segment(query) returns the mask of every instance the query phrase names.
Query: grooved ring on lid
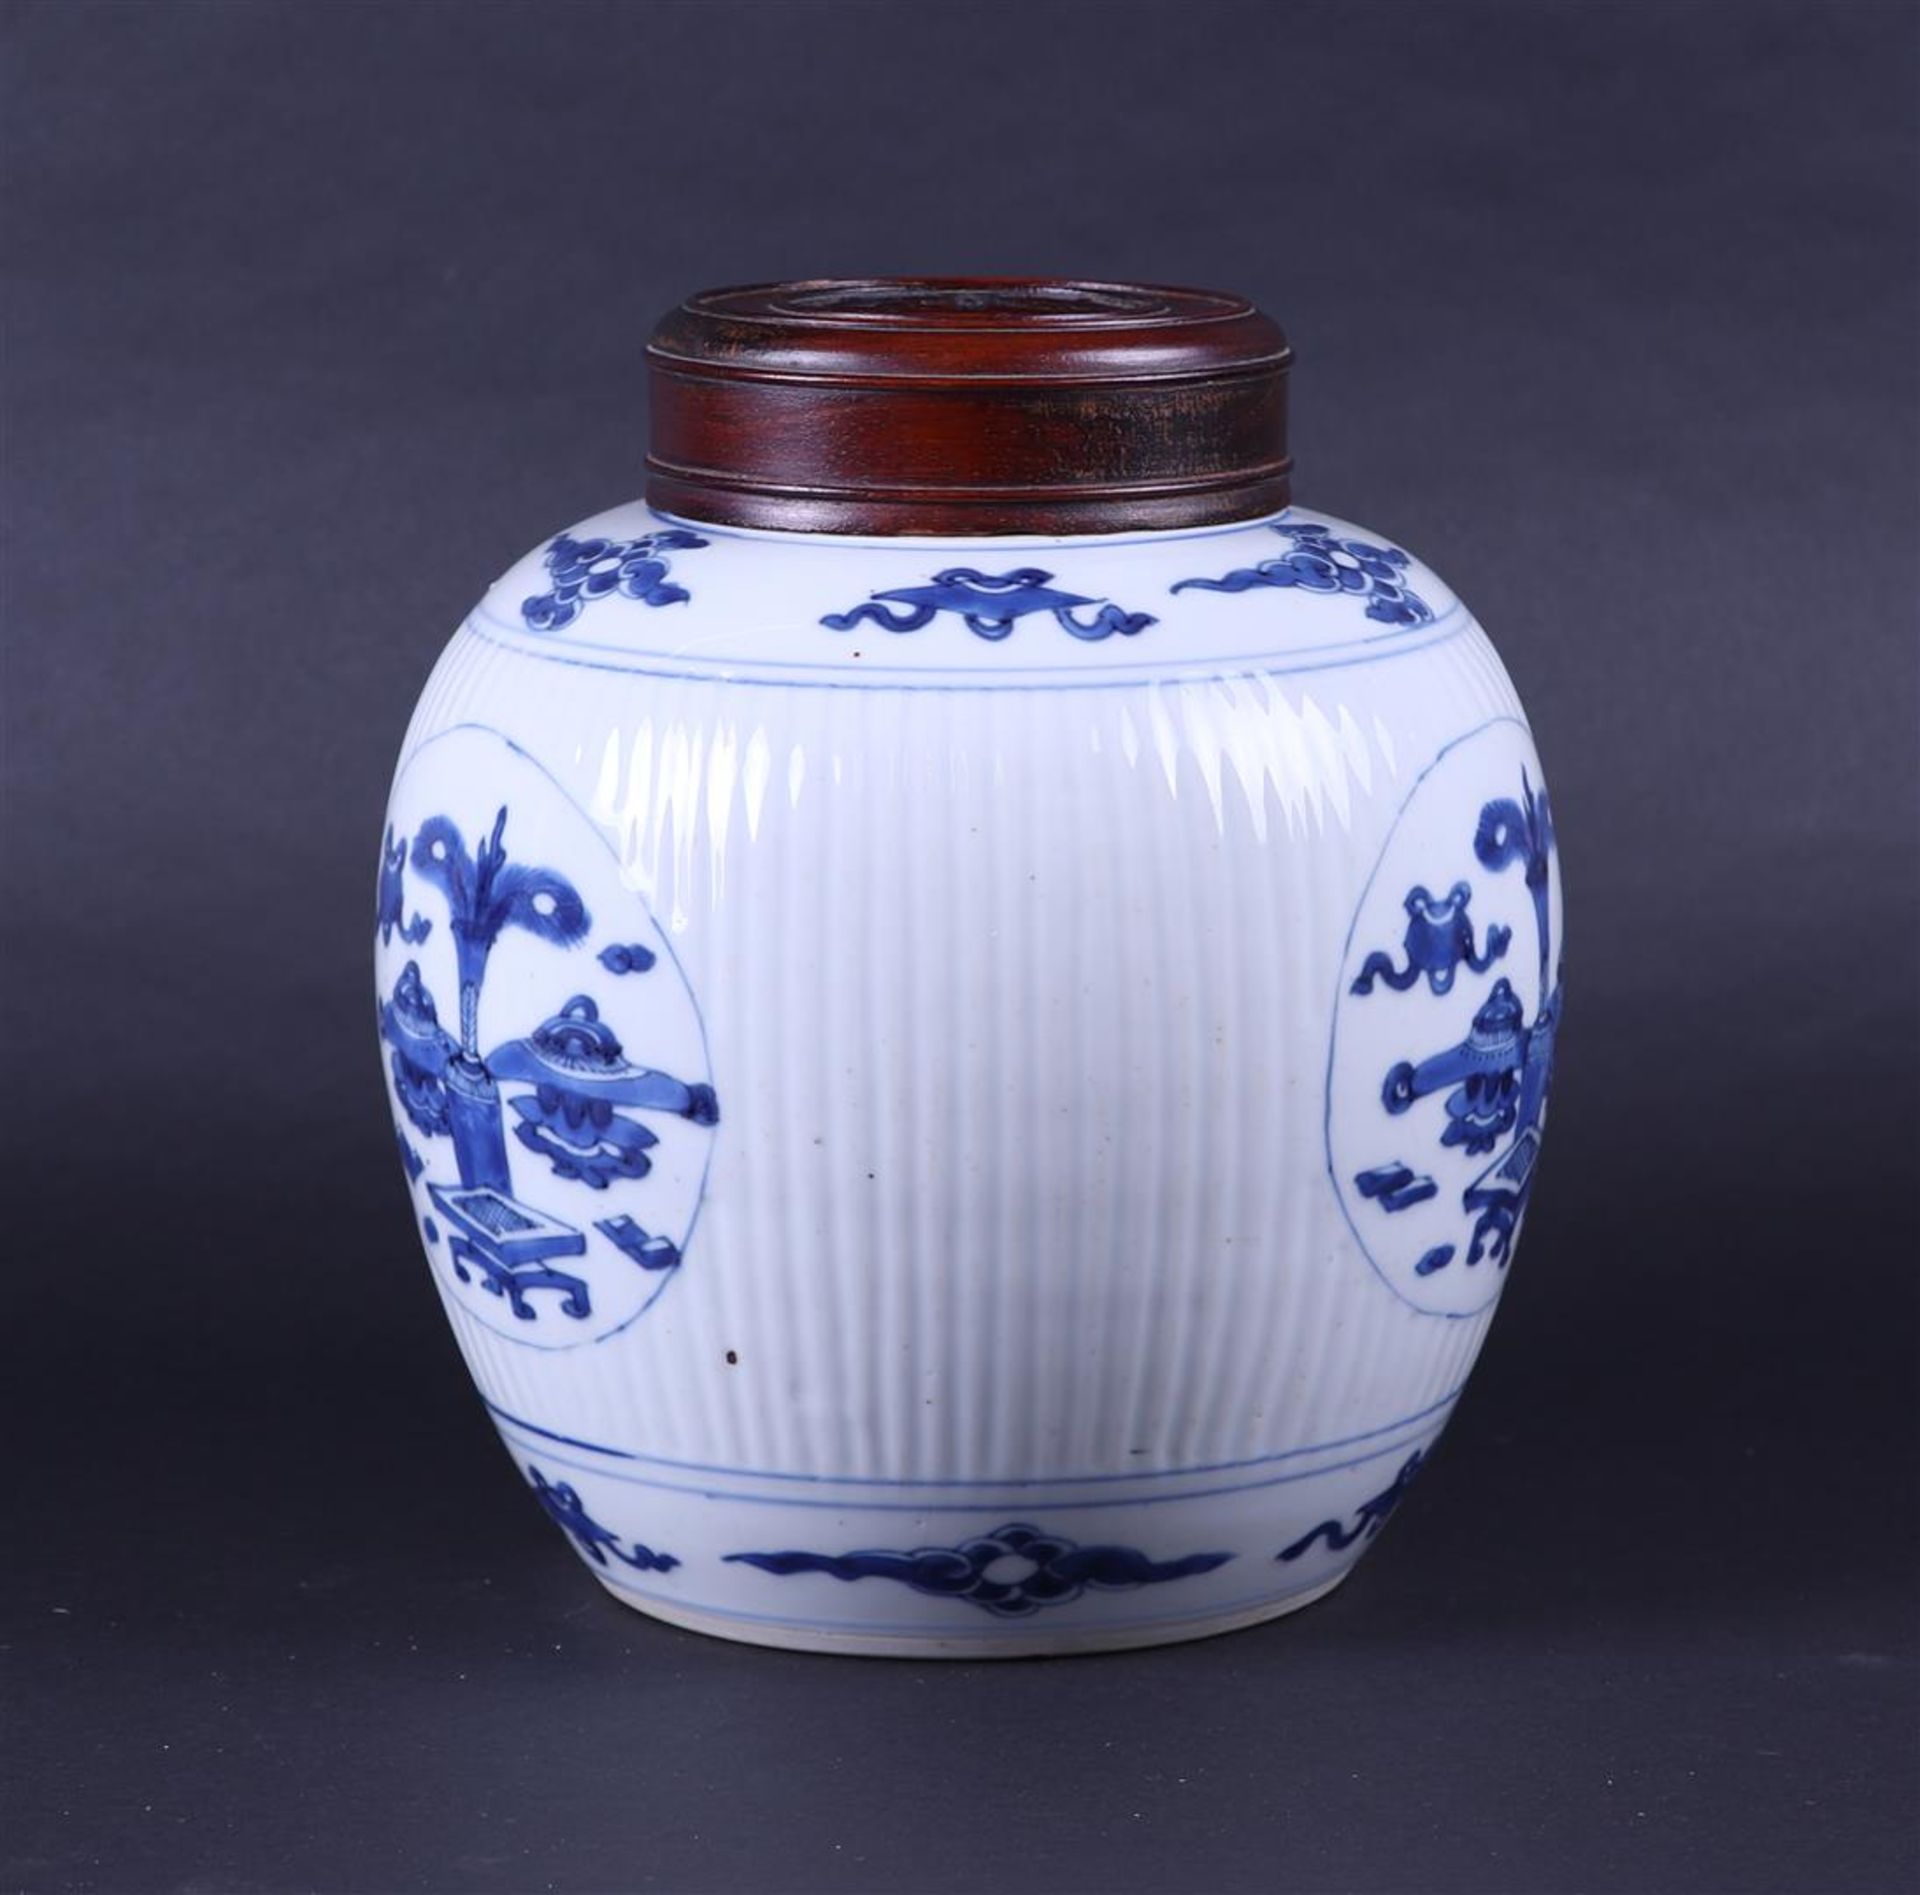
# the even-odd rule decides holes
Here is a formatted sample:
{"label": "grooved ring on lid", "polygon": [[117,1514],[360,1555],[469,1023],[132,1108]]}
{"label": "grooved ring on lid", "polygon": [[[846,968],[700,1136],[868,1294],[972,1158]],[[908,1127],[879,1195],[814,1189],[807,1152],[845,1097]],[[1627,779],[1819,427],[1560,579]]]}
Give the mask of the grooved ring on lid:
{"label": "grooved ring on lid", "polygon": [[1144,285],[1028,279],[898,278],[799,281],[699,293],[661,321],[648,347],[652,405],[647,498],[658,509],[700,521],[816,532],[985,535],[1173,528],[1260,517],[1288,503],[1284,383],[1290,352],[1278,326],[1238,295]]}

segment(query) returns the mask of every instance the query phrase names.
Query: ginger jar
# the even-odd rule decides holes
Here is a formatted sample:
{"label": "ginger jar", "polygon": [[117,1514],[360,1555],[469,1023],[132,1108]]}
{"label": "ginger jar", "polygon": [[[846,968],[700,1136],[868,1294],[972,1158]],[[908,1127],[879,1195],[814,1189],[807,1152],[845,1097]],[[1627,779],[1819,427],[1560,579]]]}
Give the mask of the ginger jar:
{"label": "ginger jar", "polygon": [[1397,539],[1293,503],[1285,438],[1286,343],[1271,321],[1233,295],[1090,282],[894,280],[800,282],[697,295],[654,334],[646,496],[543,539],[474,606],[424,688],[393,781],[377,887],[378,1030],[397,1145],[430,1274],[474,1381],[530,1494],[613,1597],[674,1624],[765,1645],[912,1656],[1056,1654],[1191,1639],[1291,1612],[1344,1579],[1424,1468],[1486,1335],[1535,1182],[1561,997],[1561,888],[1552,814],[1524,714],[1494,649],[1459,598]]}

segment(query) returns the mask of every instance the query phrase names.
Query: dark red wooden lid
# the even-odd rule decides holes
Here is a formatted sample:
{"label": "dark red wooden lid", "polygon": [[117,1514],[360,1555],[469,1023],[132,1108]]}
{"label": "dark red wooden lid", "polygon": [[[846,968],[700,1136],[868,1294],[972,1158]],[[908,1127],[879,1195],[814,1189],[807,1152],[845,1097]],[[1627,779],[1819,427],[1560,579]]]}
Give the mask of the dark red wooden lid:
{"label": "dark red wooden lid", "polygon": [[1108,532],[1185,527],[1263,516],[1288,504],[1284,382],[1291,352],[1278,326],[1240,296],[1148,285],[1020,279],[896,278],[803,281],[701,292],[661,321],[647,349],[652,403],[647,498],[658,510],[713,523],[834,533],[965,535]]}

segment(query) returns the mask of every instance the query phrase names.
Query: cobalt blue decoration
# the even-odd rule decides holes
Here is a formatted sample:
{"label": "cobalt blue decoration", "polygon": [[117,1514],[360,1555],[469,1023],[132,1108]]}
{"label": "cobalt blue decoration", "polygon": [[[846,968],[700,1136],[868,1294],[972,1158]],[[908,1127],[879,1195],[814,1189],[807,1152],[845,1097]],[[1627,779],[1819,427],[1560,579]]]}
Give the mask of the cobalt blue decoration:
{"label": "cobalt blue decoration", "polygon": [[637,1542],[626,1548],[616,1533],[590,1517],[576,1489],[569,1482],[550,1483],[541,1471],[529,1463],[526,1470],[537,1499],[551,1520],[574,1539],[584,1554],[602,1567],[608,1565],[608,1555],[637,1570],[669,1573],[682,1563],[672,1554],[658,1553]]}
{"label": "cobalt blue decoration", "polygon": [[652,607],[684,602],[691,596],[685,588],[669,581],[668,553],[705,547],[711,542],[689,530],[674,528],[619,541],[596,537],[578,540],[565,533],[553,539],[543,558],[552,580],[549,592],[526,599],[521,609],[528,629],[544,632],[560,630],[575,621],[588,604],[616,593]]}
{"label": "cobalt blue decoration", "polygon": [[[1051,588],[1051,573],[1037,568],[1022,568],[996,576],[968,568],[951,568],[936,574],[930,585],[877,592],[868,601],[844,613],[828,614],[820,622],[828,628],[845,631],[867,622],[899,634],[924,628],[942,611],[956,612],[974,634],[992,641],[1006,638],[1019,618],[1038,611],[1050,612],[1061,627],[1082,641],[1100,641],[1116,633],[1131,637],[1157,621],[1150,615],[1126,612],[1117,605]],[[1091,618],[1076,617],[1077,609],[1096,606]]]}
{"label": "cobalt blue decoration", "polygon": [[503,839],[509,811],[502,805],[489,838],[470,854],[458,827],[443,814],[424,821],[412,845],[411,864],[416,874],[443,892],[450,913],[460,988],[460,1051],[443,1073],[450,1124],[463,1183],[511,1190],[497,1089],[478,1048],[478,1002],[491,950],[506,928],[520,928],[556,946],[570,946],[586,934],[591,920],[574,886],[558,872],[509,862]]}
{"label": "cobalt blue decoration", "polygon": [[604,947],[597,956],[601,965],[615,975],[647,972],[655,963],[656,957],[653,950],[640,943],[615,943]]}
{"label": "cobalt blue decoration", "polygon": [[397,1146],[405,1174],[409,1183],[416,1182],[425,1168],[425,1161],[397,1125],[395,1131]]}
{"label": "cobalt blue decoration", "polygon": [[1338,1520],[1324,1521],[1276,1555],[1281,1561],[1294,1561],[1322,1540],[1329,1551],[1342,1551],[1358,1542],[1374,1539],[1403,1500],[1427,1460],[1424,1450],[1416,1450],[1403,1464],[1388,1488],[1362,1502],[1356,1510],[1351,1527]]}
{"label": "cobalt blue decoration", "polygon": [[1358,1174],[1355,1183],[1362,1196],[1377,1201],[1388,1212],[1398,1212],[1438,1195],[1438,1186],[1431,1177],[1413,1172],[1410,1167],[1396,1161]]}
{"label": "cobalt blue decoration", "polygon": [[1484,954],[1476,951],[1474,926],[1468,914],[1472,891],[1465,881],[1455,883],[1445,898],[1435,899],[1424,886],[1415,885],[1404,901],[1409,921],[1403,944],[1407,960],[1405,968],[1396,968],[1391,955],[1377,949],[1369,955],[1350,990],[1358,996],[1370,993],[1377,978],[1396,991],[1406,991],[1424,975],[1432,992],[1438,996],[1451,990],[1458,968],[1464,966],[1477,975],[1485,972],[1509,949],[1512,930],[1497,923],[1488,928]]}
{"label": "cobalt blue decoration", "polygon": [[1510,982],[1502,976],[1474,1017],[1467,1037],[1456,1046],[1416,1064],[1400,1062],[1389,1071],[1381,1094],[1387,1111],[1397,1116],[1434,1091],[1452,1087],[1445,1105],[1448,1122],[1440,1138],[1443,1146],[1463,1145],[1469,1154],[1489,1152],[1516,1123],[1520,1073],[1525,1059],[1524,1009]]}
{"label": "cobalt blue decoration", "polygon": [[675,1267],[681,1259],[676,1245],[666,1237],[650,1235],[631,1216],[623,1214],[613,1218],[596,1221],[595,1228],[642,1268],[651,1271],[663,1271]]}
{"label": "cobalt blue decoration", "polygon": [[[407,961],[391,996],[380,1008],[380,1033],[391,1049],[390,1066],[397,1100],[410,1122],[426,1137],[447,1136],[451,1127],[445,1080],[449,1066],[459,1057],[459,1046],[439,1023],[434,997],[424,984],[417,961]],[[402,1155],[411,1180],[417,1173]]]}
{"label": "cobalt blue decoration", "polygon": [[564,1314],[582,1321],[592,1313],[589,1287],[581,1278],[553,1267],[551,1259],[584,1254],[584,1234],[492,1187],[451,1187],[429,1182],[427,1193],[450,1224],[449,1250],[457,1278],[464,1283],[478,1270],[484,1290],[506,1299],[516,1319],[534,1321],[537,1313],[526,1297],[533,1290],[555,1291]]}
{"label": "cobalt blue decoration", "polygon": [[1409,627],[1433,621],[1433,610],[1402,582],[1410,558],[1403,550],[1354,538],[1336,537],[1328,526],[1315,523],[1275,523],[1273,530],[1292,541],[1292,550],[1249,568],[1234,569],[1218,579],[1194,578],[1178,582],[1170,589],[1176,593],[1190,589],[1239,593],[1262,586],[1365,597],[1367,617],[1390,625]]}
{"label": "cobalt blue decoration", "polygon": [[407,857],[407,843],[395,840],[393,829],[389,824],[382,851],[377,896],[377,929],[383,945],[388,945],[396,932],[405,944],[412,946],[424,942],[431,930],[431,921],[417,914],[409,921],[404,918],[405,903],[403,873]]}
{"label": "cobalt blue decoration", "polygon": [[729,1563],[743,1563],[780,1576],[820,1572],[844,1581],[880,1577],[902,1582],[918,1592],[964,1600],[998,1617],[1017,1618],[1078,1598],[1089,1586],[1104,1590],[1128,1590],[1212,1571],[1234,1557],[1229,1553],[1205,1553],[1160,1563],[1133,1549],[1115,1546],[1084,1546],[1026,1525],[1008,1524],[953,1548],[921,1548],[909,1552],[863,1551],[838,1556],[799,1551],[727,1554]]}
{"label": "cobalt blue decoration", "polygon": [[533,1097],[516,1097],[512,1103],[522,1122],[513,1129],[522,1144],[550,1160],[555,1174],[603,1191],[612,1178],[641,1178],[651,1167],[646,1152],[659,1141],[652,1131],[614,1111],[621,1105],[671,1112],[706,1126],[718,1121],[714,1091],[627,1062],[619,1039],[600,1018],[596,1002],[586,994],[575,995],[528,1038],[497,1048],[486,1062],[495,1077],[534,1085]]}
{"label": "cobalt blue decoration", "polygon": [[[1490,800],[1481,809],[1473,840],[1475,858],[1495,875],[1519,863],[1536,914],[1541,1005],[1531,1024],[1511,979],[1501,975],[1476,1010],[1465,1039],[1421,1060],[1396,1062],[1384,1077],[1380,1098],[1389,1115],[1403,1115],[1422,1099],[1445,1092],[1441,1146],[1481,1157],[1499,1152],[1462,1192],[1461,1203],[1475,1218],[1464,1261],[1469,1268],[1487,1259],[1504,1269],[1532,1188],[1562,1000],[1561,986],[1554,980],[1549,895],[1555,843],[1550,801],[1521,770],[1521,796]],[[1369,995],[1376,977],[1399,992],[1412,988],[1424,973],[1434,995],[1449,992],[1459,966],[1484,975],[1510,946],[1511,929],[1489,926],[1484,953],[1476,953],[1468,909],[1471,890],[1461,881],[1439,904],[1419,885],[1408,894],[1404,969],[1381,951],[1370,952],[1351,993]],[[1396,1162],[1354,1175],[1359,1194],[1395,1212],[1434,1193],[1416,1192],[1412,1171]],[[1429,1276],[1455,1261],[1455,1245],[1430,1247],[1414,1267],[1417,1276]]]}
{"label": "cobalt blue decoration", "polygon": [[[631,1063],[590,995],[576,994],[530,1035],[480,1054],[479,1007],[491,950],[510,926],[564,950],[584,939],[592,920],[572,883],[556,871],[510,862],[504,841],[509,811],[502,806],[488,838],[473,852],[449,817],[436,814],[422,823],[410,849],[411,868],[446,897],[461,992],[460,1038],[445,1030],[417,962],[408,960],[379,1015],[399,1104],[413,1126],[425,1136],[452,1138],[459,1177],[458,1188],[429,1182],[428,1192],[448,1225],[448,1251],[457,1278],[504,1299],[518,1320],[536,1322],[543,1307],[580,1321],[592,1315],[591,1287],[557,1260],[585,1254],[584,1233],[516,1198],[507,1151],[501,1084],[533,1089],[510,1099],[518,1142],[549,1161],[555,1176],[604,1192],[612,1179],[645,1177],[657,1135],[616,1107],[671,1112],[705,1126],[718,1122],[714,1090]],[[667,1270],[679,1261],[679,1249],[622,1216],[596,1226],[645,1270]],[[381,908],[398,914],[404,906],[403,845],[387,844],[381,866],[394,880]],[[640,944],[623,944],[599,956],[619,955],[624,972],[652,965],[654,953]],[[418,1179],[426,1164],[396,1129],[410,1182]],[[553,1292],[558,1301],[538,1306],[529,1298],[533,1291]]]}

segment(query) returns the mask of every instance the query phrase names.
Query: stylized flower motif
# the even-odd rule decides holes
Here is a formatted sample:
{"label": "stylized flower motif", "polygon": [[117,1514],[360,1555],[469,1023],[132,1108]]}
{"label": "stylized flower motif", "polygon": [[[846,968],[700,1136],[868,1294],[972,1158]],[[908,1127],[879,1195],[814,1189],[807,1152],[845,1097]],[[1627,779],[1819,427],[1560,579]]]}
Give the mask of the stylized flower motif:
{"label": "stylized flower motif", "polygon": [[529,630],[556,631],[572,623],[590,603],[616,593],[652,607],[685,601],[691,596],[685,588],[669,581],[669,552],[707,547],[709,540],[688,530],[674,528],[622,541],[596,537],[578,541],[565,533],[554,538],[543,559],[551,577],[551,591],[525,599],[521,612]]}
{"label": "stylized flower motif", "polygon": [[800,1551],[731,1554],[725,1558],[782,1576],[820,1572],[848,1582],[874,1576],[896,1580],[922,1593],[967,1601],[1000,1618],[1018,1618],[1077,1599],[1086,1589],[1127,1590],[1211,1571],[1234,1557],[1229,1553],[1205,1553],[1165,1562],[1154,1561],[1135,1549],[1104,1545],[1083,1546],[1027,1525],[1012,1523],[951,1548],[922,1548],[909,1551],[870,1550],[836,1556]]}
{"label": "stylized flower motif", "polygon": [[1176,593],[1190,589],[1237,593],[1263,586],[1366,597],[1366,615],[1375,621],[1407,628],[1434,620],[1433,610],[1403,582],[1409,559],[1405,551],[1354,538],[1337,537],[1328,526],[1316,523],[1276,523],[1273,530],[1291,540],[1293,550],[1252,567],[1232,570],[1219,579],[1196,578],[1180,581],[1170,589]]}

